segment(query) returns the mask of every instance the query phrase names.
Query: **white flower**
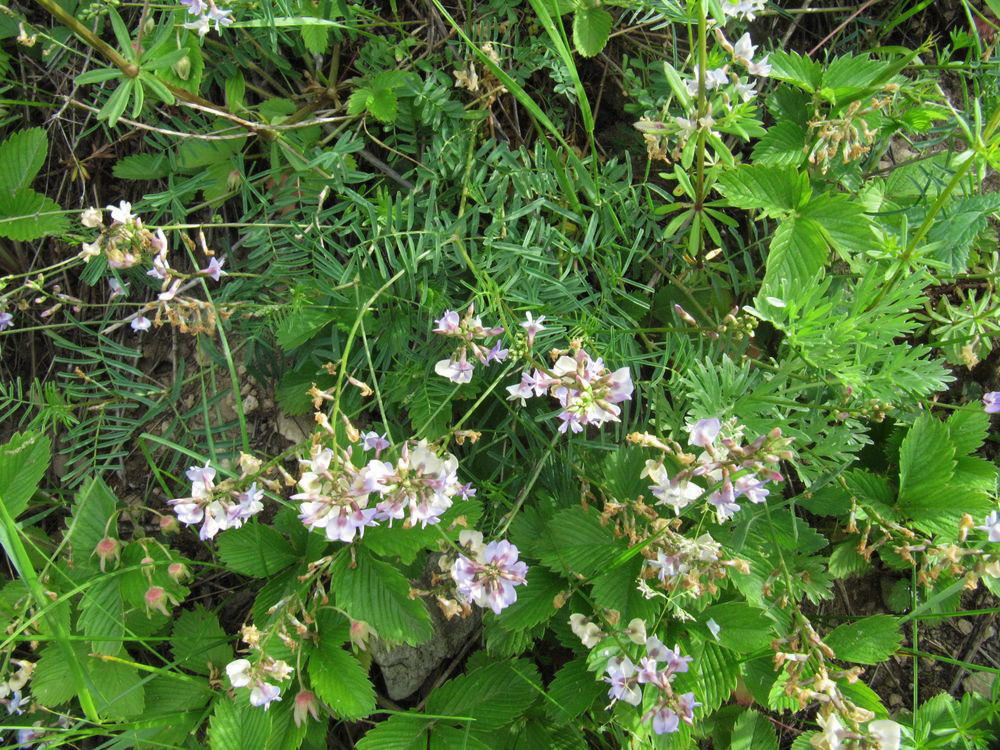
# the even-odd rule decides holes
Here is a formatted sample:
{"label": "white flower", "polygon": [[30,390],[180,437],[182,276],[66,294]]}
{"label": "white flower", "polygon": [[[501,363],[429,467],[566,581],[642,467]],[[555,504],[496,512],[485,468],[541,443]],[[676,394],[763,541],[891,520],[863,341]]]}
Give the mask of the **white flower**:
{"label": "white flower", "polygon": [[91,243],[82,243],[81,247],[82,249],[78,257],[81,258],[87,262],[91,259],[100,255],[101,251],[99,244],[96,242]]}
{"label": "white flower", "polygon": [[125,224],[131,221],[135,218],[131,211],[132,207],[131,203],[124,201],[120,201],[118,208],[111,205],[106,206],[109,211],[113,222],[117,222]]}
{"label": "white flower", "polygon": [[435,366],[435,373],[446,378],[455,383],[461,384],[470,382],[472,377],[473,367],[467,360],[461,359],[457,361],[450,359],[445,359],[437,362]]}
{"label": "white flower", "polygon": [[750,74],[762,77],[769,77],[772,67],[768,62],[768,56],[766,55],[758,62],[751,62],[747,67],[747,69]]}
{"label": "white flower", "polygon": [[706,626],[713,636],[717,642],[719,639],[719,634],[721,631],[721,627],[711,618],[707,621]]}
{"label": "white flower", "polygon": [[734,46],[733,53],[734,57],[748,61],[752,60],[754,54],[757,48],[751,41],[750,33],[745,33]]}
{"label": "white flower", "polygon": [[103,226],[102,214],[99,208],[91,207],[84,210],[81,216],[81,223],[84,227],[93,228],[97,228]]}
{"label": "white flower", "polygon": [[131,321],[131,327],[134,331],[141,332],[148,331],[151,325],[151,321],[143,315],[139,315]]}
{"label": "white flower", "polygon": [[901,725],[895,721],[884,719],[870,722],[867,728],[869,733],[875,737],[879,743],[879,750],[899,750],[901,737]]}
{"label": "white flower", "polygon": [[251,689],[250,700],[251,705],[258,707],[263,706],[266,711],[269,707],[270,703],[274,701],[280,701],[280,687],[263,682],[259,682]]}
{"label": "white flower", "polygon": [[200,16],[195,21],[183,23],[183,26],[188,29],[196,31],[199,37],[203,37],[211,30],[211,22],[207,16]]}
{"label": "white flower", "polygon": [[226,665],[226,672],[231,684],[235,688],[243,687],[249,685],[250,679],[248,672],[251,666],[249,661],[245,659],[238,659]]}

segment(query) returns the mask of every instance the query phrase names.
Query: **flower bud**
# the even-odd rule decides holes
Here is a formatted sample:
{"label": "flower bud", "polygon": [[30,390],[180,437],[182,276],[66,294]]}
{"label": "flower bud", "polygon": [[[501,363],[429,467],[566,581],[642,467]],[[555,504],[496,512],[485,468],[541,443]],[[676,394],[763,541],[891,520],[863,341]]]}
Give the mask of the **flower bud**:
{"label": "flower bud", "polygon": [[191,62],[188,56],[186,55],[172,65],[172,69],[179,78],[185,81],[187,81],[190,75],[191,69]]}
{"label": "flower bud", "polygon": [[167,573],[175,582],[180,583],[193,577],[188,569],[187,566],[179,562],[169,564]]}
{"label": "flower bud", "polygon": [[301,726],[302,723],[306,721],[307,715],[312,716],[313,720],[318,720],[318,703],[316,697],[311,691],[301,690],[294,699],[293,716],[296,726]]}
{"label": "flower bud", "polygon": [[97,543],[94,553],[98,556],[100,569],[103,573],[105,570],[106,562],[112,558],[116,561],[119,559],[120,547],[118,540],[109,537],[105,537]]}
{"label": "flower bud", "polygon": [[164,515],[159,518],[160,531],[165,534],[176,533],[179,531],[179,524],[177,518],[172,515]]}
{"label": "flower bud", "polygon": [[162,587],[156,586],[151,586],[144,595],[144,598],[147,614],[150,614],[153,609],[165,615],[170,616],[166,606],[168,599],[168,594]]}

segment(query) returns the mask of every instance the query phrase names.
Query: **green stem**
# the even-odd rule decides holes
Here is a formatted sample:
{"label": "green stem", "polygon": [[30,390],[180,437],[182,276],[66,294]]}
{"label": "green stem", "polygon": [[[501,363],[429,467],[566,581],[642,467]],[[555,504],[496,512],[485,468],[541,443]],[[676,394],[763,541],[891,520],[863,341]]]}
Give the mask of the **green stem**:
{"label": "green stem", "polygon": [[[708,62],[707,53],[707,21],[705,9],[705,0],[699,0],[698,5],[699,18],[698,23],[698,55],[699,61],[697,121],[698,129],[696,154],[695,199],[694,209],[697,214],[703,211],[705,184],[705,154],[707,130],[702,124],[702,120],[708,113],[708,101],[706,87],[707,66]],[[698,249],[700,255],[702,247],[701,237],[699,236]],[[698,234],[702,234],[702,222],[699,220]]]}
{"label": "green stem", "polygon": [[[0,496],[0,518],[6,538],[4,545],[20,576],[24,581],[37,607],[44,610],[50,602],[40,582],[20,537],[20,530],[8,511],[5,501]],[[89,720],[95,723],[100,722],[95,703],[88,687],[83,669],[69,640],[69,636],[58,617],[46,615],[45,619],[66,659],[79,691],[78,698],[82,709]]]}

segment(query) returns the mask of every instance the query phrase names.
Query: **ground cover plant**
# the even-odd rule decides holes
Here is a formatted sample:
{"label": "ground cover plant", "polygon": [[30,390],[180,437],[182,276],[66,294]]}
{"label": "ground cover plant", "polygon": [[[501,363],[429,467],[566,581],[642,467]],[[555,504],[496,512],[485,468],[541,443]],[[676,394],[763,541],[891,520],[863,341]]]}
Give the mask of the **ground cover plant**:
{"label": "ground cover plant", "polygon": [[343,0],[184,0],[178,4],[38,0],[0,7],[0,529],[7,576],[0,590],[0,731],[7,746],[240,750],[456,748],[991,748],[1000,734],[1000,655],[994,641],[1000,578],[996,413],[1000,412],[997,187],[1000,147],[996,2],[905,0],[860,3],[693,0],[354,3]]}

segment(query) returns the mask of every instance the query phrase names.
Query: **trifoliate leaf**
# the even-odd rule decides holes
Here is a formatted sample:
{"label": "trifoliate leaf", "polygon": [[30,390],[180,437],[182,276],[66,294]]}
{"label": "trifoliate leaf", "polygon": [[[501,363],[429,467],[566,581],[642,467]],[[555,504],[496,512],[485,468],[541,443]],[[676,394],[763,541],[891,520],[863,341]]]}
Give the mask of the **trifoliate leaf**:
{"label": "trifoliate leaf", "polygon": [[594,7],[592,8],[578,8],[574,14],[573,25],[573,39],[576,50],[585,57],[593,57],[600,53],[607,43],[613,23],[613,17],[605,9]]}
{"label": "trifoliate leaf", "polygon": [[765,166],[780,167],[795,167],[801,164],[806,155],[803,150],[805,143],[805,131],[801,126],[790,120],[782,120],[768,129],[766,133],[755,145],[752,154],[753,163]]}
{"label": "trifoliate leaf", "polygon": [[765,216],[780,217],[794,211],[806,202],[811,192],[807,175],[790,168],[750,165],[745,165],[723,173],[717,184],[718,191],[735,207],[748,210],[761,209]]}
{"label": "trifoliate leaf", "polygon": [[349,720],[356,720],[367,716],[375,709],[375,693],[366,671],[354,656],[338,646],[321,642],[311,655],[308,664],[310,681],[314,691],[319,698],[330,707],[336,717]]}
{"label": "trifoliate leaf", "polygon": [[887,615],[877,615],[839,626],[824,638],[825,643],[834,651],[838,659],[863,664],[878,664],[886,660],[898,649],[902,639],[897,618]]}
{"label": "trifoliate leaf", "polygon": [[398,101],[395,92],[389,88],[379,88],[372,91],[366,102],[366,106],[369,112],[377,119],[385,123],[392,123],[396,118]]}

